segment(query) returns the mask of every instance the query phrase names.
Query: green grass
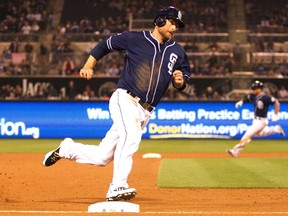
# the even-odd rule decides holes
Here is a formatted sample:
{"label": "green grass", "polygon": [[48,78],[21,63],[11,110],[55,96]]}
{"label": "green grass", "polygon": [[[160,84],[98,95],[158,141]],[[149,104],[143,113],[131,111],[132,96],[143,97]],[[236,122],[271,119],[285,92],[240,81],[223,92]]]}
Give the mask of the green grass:
{"label": "green grass", "polygon": [[160,170],[158,174],[157,184],[159,187],[194,188],[288,188],[288,172],[286,171],[288,163],[288,158],[227,158],[207,159],[201,158],[203,159],[165,159],[161,161]]}
{"label": "green grass", "polygon": [[[140,146],[139,151],[144,152],[155,152],[159,153],[164,152],[172,152],[176,153],[187,152],[196,152],[201,153],[210,152],[215,153],[224,151],[228,148],[232,148],[236,144],[237,144],[239,140],[229,140],[207,139],[186,139],[182,140],[176,139],[170,140],[143,140]],[[252,140],[251,142],[244,151],[247,152],[288,152],[288,144],[287,140]]]}
{"label": "green grass", "polygon": [[[146,139],[142,140],[139,148],[139,152],[147,153],[148,152],[154,152],[158,153],[165,152],[173,152],[177,153],[186,152],[196,152],[200,153],[211,152],[216,153],[225,151],[225,149],[233,147],[239,140],[229,140],[207,139],[186,139],[154,140],[150,140]],[[0,152],[46,152],[57,147],[60,143],[62,139],[41,139],[37,140],[33,139],[0,139]],[[244,152],[288,152],[288,144],[287,140],[252,140],[252,142],[245,148]],[[87,139],[75,139],[75,141],[88,144],[99,144],[100,140],[94,139],[89,140]]]}
{"label": "green grass", "polygon": [[[187,188],[279,188],[288,188],[288,174],[287,170],[288,164],[288,158],[230,158],[227,154],[227,158],[165,158],[161,159],[157,181],[158,187]],[[150,152],[161,153],[182,153],[224,153],[226,149],[234,146],[239,140],[192,139],[152,140],[142,140],[140,145],[139,152],[144,153]],[[62,139],[42,139],[38,140],[28,139],[0,139],[0,153],[5,153],[38,152],[45,153],[57,147],[60,143]],[[288,152],[288,142],[285,140],[253,140],[244,150],[244,152],[272,152],[277,153]],[[87,144],[98,144],[101,140],[87,140],[75,139],[75,141]]]}

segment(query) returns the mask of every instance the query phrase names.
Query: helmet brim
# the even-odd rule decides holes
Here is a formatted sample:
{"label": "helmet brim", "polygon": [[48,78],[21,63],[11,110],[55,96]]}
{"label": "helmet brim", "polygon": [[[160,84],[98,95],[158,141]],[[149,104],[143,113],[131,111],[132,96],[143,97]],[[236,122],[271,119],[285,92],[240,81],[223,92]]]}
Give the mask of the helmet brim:
{"label": "helmet brim", "polygon": [[171,19],[178,23],[178,27],[180,28],[184,28],[185,26],[185,25],[182,20],[180,20],[174,17],[169,17],[168,15],[167,19]]}

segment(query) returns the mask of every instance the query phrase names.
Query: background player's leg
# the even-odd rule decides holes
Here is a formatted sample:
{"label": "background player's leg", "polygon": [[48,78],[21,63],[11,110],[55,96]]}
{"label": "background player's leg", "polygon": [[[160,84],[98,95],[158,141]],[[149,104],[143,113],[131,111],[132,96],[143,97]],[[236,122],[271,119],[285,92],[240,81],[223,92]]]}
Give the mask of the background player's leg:
{"label": "background player's leg", "polygon": [[235,157],[237,157],[239,154],[246,146],[256,134],[260,131],[267,125],[267,121],[257,120],[253,120],[253,122],[252,124],[247,130],[241,139],[239,143],[234,146],[233,149],[229,150],[228,151],[229,154]]}
{"label": "background player's leg", "polygon": [[256,135],[256,136],[260,136],[259,137],[272,135],[278,133],[283,135],[284,137],[285,135],[285,134],[281,126],[279,125],[275,125],[277,126],[267,126],[257,134]]}

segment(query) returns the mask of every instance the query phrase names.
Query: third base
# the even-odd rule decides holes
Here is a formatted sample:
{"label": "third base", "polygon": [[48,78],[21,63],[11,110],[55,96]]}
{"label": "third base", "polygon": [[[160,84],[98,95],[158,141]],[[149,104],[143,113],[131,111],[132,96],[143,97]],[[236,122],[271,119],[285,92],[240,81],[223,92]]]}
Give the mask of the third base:
{"label": "third base", "polygon": [[116,201],[110,201],[106,202],[101,202],[93,204],[91,204],[88,208],[88,212],[132,212],[136,213],[140,212],[140,207],[138,204],[128,203],[130,202]]}

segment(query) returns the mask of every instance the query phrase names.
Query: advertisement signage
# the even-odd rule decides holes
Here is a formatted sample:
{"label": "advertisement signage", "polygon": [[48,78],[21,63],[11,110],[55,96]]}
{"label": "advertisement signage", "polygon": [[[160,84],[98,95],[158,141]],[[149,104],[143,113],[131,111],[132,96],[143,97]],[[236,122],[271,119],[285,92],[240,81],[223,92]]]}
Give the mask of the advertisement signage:
{"label": "advertisement signage", "polygon": [[[76,138],[103,138],[111,126],[112,122],[109,111],[108,102],[82,101],[2,101],[0,104],[0,138],[32,138],[36,139],[45,138],[63,138],[67,137]],[[153,114],[149,123],[143,131],[143,139],[182,138],[207,138],[240,139],[252,122],[254,116],[252,104],[245,104],[239,109],[235,109],[235,102],[165,102],[160,103]],[[279,123],[285,131],[288,131],[288,103],[282,102],[278,122],[271,122],[271,116],[274,111],[272,105],[268,113],[269,126],[272,127]],[[281,135],[276,134],[268,137],[260,137],[266,139],[284,139]]]}

